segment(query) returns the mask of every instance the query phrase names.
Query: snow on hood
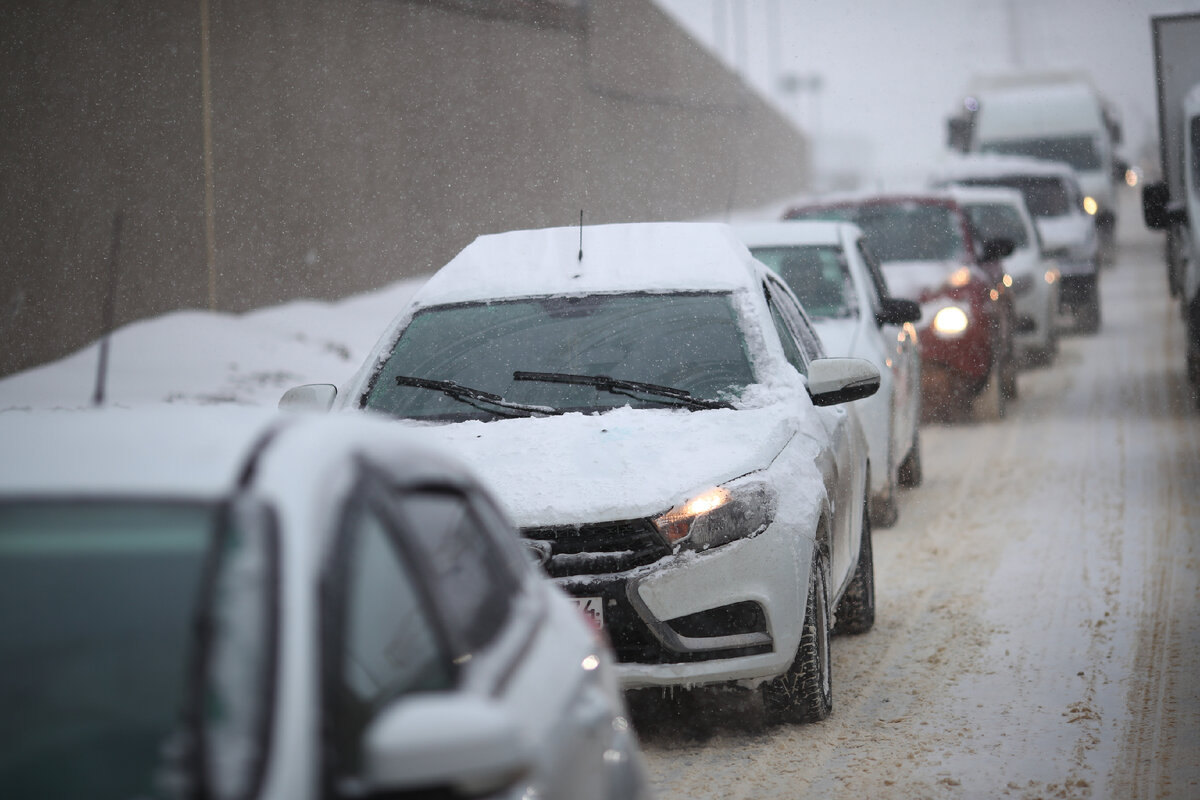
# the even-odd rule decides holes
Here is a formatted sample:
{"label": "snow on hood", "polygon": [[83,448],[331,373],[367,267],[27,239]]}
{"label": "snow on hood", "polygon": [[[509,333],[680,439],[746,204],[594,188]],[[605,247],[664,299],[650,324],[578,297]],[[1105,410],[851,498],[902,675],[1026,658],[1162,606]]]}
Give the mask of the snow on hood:
{"label": "snow on hood", "polygon": [[1080,215],[1064,215],[1053,217],[1039,217],[1035,221],[1042,239],[1044,248],[1049,251],[1068,249],[1072,251],[1087,250],[1094,228],[1091,218]]}
{"label": "snow on hood", "polygon": [[954,270],[961,266],[957,261],[892,261],[882,263],[882,269],[890,294],[894,297],[919,301],[923,293],[934,293],[946,283],[947,279]]}
{"label": "snow on hood", "polygon": [[669,409],[634,409],[627,407],[599,415],[568,414],[561,416],[419,427],[414,432],[444,443],[484,478],[518,526],[582,523],[637,518],[658,514],[704,489],[768,466],[796,432],[782,404],[773,404],[760,409],[689,412]]}

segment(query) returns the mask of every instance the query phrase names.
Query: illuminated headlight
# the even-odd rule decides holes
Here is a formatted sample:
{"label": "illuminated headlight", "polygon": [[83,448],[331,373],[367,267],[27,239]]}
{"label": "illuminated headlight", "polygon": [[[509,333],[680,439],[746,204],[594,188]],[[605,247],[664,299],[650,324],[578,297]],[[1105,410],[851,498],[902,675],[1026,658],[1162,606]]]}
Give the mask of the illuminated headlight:
{"label": "illuminated headlight", "polygon": [[1092,196],[1086,196],[1083,200],[1083,208],[1086,213],[1093,216],[1098,212],[1098,203]]}
{"label": "illuminated headlight", "polygon": [[970,317],[964,309],[954,305],[947,305],[941,307],[931,314],[931,328],[938,335],[945,338],[954,338],[963,334],[970,324]]}
{"label": "illuminated headlight", "polygon": [[678,546],[696,550],[704,550],[759,533],[772,522],[776,506],[776,492],[762,481],[749,481],[708,489],[652,520],[657,529],[672,547]]}

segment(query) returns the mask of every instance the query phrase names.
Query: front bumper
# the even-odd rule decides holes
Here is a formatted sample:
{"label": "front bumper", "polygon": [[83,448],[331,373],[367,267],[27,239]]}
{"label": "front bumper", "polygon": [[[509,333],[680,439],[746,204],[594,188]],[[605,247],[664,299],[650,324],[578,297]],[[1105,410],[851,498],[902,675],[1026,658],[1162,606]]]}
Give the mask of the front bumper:
{"label": "front bumper", "polygon": [[[555,576],[556,583],[575,598],[598,598],[603,611],[604,627],[618,656],[618,673],[625,688],[717,683],[773,677],[783,673],[794,659],[799,642],[814,542],[776,522],[758,535],[700,553],[665,554],[652,563],[614,572]],[[588,560],[575,555],[576,566]]]}

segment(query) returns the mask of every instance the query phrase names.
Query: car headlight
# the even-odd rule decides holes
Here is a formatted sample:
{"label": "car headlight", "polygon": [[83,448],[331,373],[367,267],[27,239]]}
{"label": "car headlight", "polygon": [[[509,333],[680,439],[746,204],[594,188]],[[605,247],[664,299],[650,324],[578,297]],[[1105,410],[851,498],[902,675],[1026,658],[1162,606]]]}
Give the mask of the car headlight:
{"label": "car headlight", "polygon": [[776,507],[776,491],[763,481],[749,481],[723,486],[717,486],[696,495],[652,520],[658,531],[672,547],[680,546],[695,550],[704,550],[757,534],[767,527],[773,519]]}
{"label": "car headlight", "polygon": [[943,338],[955,338],[962,335],[969,327],[971,319],[967,310],[957,305],[952,304],[932,305],[928,308],[923,308],[922,318],[931,320],[930,327],[935,334]]}

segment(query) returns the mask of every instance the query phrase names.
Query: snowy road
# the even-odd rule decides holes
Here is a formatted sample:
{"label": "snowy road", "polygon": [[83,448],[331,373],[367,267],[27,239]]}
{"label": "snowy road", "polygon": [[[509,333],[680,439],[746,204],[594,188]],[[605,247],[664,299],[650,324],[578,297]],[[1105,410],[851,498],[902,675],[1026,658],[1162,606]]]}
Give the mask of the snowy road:
{"label": "snowy road", "polygon": [[834,640],[834,713],[828,721],[812,726],[764,728],[752,698],[698,696],[672,704],[640,705],[636,716],[658,791],[662,798],[1200,798],[1200,414],[1190,408],[1183,378],[1183,327],[1167,294],[1158,240],[1128,236],[1116,264],[1102,273],[1103,328],[1097,336],[1065,336],[1055,365],[1021,373],[1020,398],[1001,422],[923,427],[925,483],[903,495],[900,523],[874,536],[879,605],[877,626],[867,635]]}

